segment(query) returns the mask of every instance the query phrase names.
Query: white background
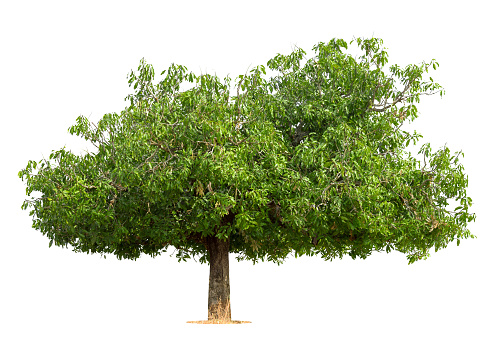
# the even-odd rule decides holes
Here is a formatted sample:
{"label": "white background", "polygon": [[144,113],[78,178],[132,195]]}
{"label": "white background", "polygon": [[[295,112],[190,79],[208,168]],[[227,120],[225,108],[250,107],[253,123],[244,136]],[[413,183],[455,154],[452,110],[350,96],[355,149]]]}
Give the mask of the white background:
{"label": "white background", "polygon": [[[4,1],[0,6],[0,147],[1,151],[0,322],[0,343],[119,343],[220,342],[425,343],[501,343],[501,314],[500,201],[501,189],[499,164],[501,114],[500,79],[500,20],[494,1],[272,1],[98,1]],[[264,64],[277,53],[288,54],[296,44],[308,52],[315,43],[337,37],[349,41],[354,37],[381,37],[389,53],[390,63],[405,65],[435,58],[441,67],[430,75],[446,89],[446,96],[424,97],[418,108],[421,116],[410,126],[424,135],[423,142],[430,142],[435,149],[446,143],[454,151],[462,149],[477,221],[469,227],[477,239],[454,244],[409,267],[403,253],[375,254],[365,260],[344,259],[325,263],[319,258],[289,259],[284,265],[239,263],[231,256],[232,318],[253,321],[247,325],[192,325],[185,321],[205,319],[207,315],[208,266],[194,262],[180,263],[168,254],[154,259],[147,256],[136,261],[119,261],[111,256],[77,254],[68,249],[48,247],[49,241],[33,228],[27,211],[19,209],[25,197],[25,185],[16,175],[30,159],[38,160],[65,145],[76,153],[88,146],[66,132],[80,114],[98,121],[104,113],[122,111],[128,91],[126,74],[137,67],[142,56],[159,72],[173,63],[183,64],[193,71],[234,77],[259,64]]]}

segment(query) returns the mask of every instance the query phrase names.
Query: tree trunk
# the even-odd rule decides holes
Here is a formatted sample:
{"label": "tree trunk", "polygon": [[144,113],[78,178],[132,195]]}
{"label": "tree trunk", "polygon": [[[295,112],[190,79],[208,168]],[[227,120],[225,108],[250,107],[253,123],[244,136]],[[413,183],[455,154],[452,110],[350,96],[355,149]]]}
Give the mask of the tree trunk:
{"label": "tree trunk", "polygon": [[229,240],[224,241],[215,237],[207,237],[207,247],[209,252],[210,266],[208,304],[208,319],[224,319],[231,320],[230,301],[229,263]]}

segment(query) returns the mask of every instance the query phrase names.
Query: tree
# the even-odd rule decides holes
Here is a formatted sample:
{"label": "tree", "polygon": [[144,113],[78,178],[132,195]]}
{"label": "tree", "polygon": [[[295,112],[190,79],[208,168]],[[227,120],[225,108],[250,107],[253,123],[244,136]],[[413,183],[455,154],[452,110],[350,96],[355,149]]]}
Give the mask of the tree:
{"label": "tree", "polygon": [[22,208],[32,207],[33,225],[51,240],[49,245],[70,246],[77,252],[113,254],[120,259],[137,259],[143,253],[155,256],[174,246],[179,261],[192,257],[210,265],[208,318],[218,317],[217,307],[230,309],[229,253],[238,253],[237,260],[272,261],[279,264],[292,252],[297,256],[321,255],[326,260],[344,256],[367,258],[373,251],[394,250],[405,253],[410,263],[427,258],[432,247],[437,251],[452,241],[473,237],[466,225],[476,217],[468,211],[473,202],[466,194],[468,179],[459,160],[461,152],[452,154],[446,146],[434,152],[428,143],[421,147],[418,160],[405,150],[411,143],[416,144],[422,135],[402,130],[403,122],[415,120],[420,96],[444,92],[432,78],[423,81],[425,73],[439,65],[435,60],[402,68],[396,65],[387,67],[388,55],[381,39],[353,39],[362,54],[353,57],[345,40],[336,39],[313,46],[314,57],[306,60],[306,52],[298,47],[289,55],[279,54],[266,63],[273,76],[266,79],[266,66],[260,65],[235,79],[236,95],[231,95],[232,81],[228,76],[222,81],[215,76],[190,74],[185,66],[171,65],[160,82],[154,83],[154,68],[142,60],[137,71],[131,71],[128,81],[135,91],[126,98],[131,104],[120,113],[107,114],[95,125],[82,115],[68,131],[91,142],[97,150],[78,156],[64,148],[51,153],[48,160],[32,161],[18,174],[27,184],[26,193],[40,192],[41,196],[24,201]]}

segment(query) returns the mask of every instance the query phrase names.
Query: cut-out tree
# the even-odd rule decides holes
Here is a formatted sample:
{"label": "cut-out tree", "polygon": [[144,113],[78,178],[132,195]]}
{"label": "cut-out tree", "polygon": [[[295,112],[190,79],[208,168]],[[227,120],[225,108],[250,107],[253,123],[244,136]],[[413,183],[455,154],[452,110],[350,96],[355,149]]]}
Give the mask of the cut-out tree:
{"label": "cut-out tree", "polygon": [[422,95],[443,94],[443,88],[424,74],[438,65],[435,60],[403,68],[388,64],[388,55],[380,39],[353,39],[354,47],[339,39],[314,45],[312,58],[307,59],[305,50],[296,47],[290,55],[279,54],[267,62],[270,77],[266,77],[266,67],[261,65],[234,79],[188,73],[186,67],[174,64],[161,73],[163,79],[155,83],[153,67],[142,60],[137,70],[130,73],[127,81],[135,90],[126,98],[131,103],[123,112],[106,114],[95,125],[82,115],[68,131],[91,142],[96,150],[77,155],[65,149],[52,151],[49,158],[30,162],[18,175],[27,183],[27,195],[39,192],[23,203],[23,209],[30,208],[34,227],[50,239],[50,245],[71,246],[75,252],[113,254],[120,259],[137,259],[143,253],[155,256],[173,247],[179,261],[192,257],[210,265],[208,308],[208,318],[220,317],[217,309],[230,309],[229,253],[237,253],[237,260],[282,262],[288,255],[318,255],[327,260],[344,256],[367,258],[372,252],[397,250],[406,254],[409,263],[429,257],[429,250],[445,248],[452,241],[473,237],[466,225],[476,217],[468,211],[473,202],[466,194],[468,179],[459,160],[461,152],[453,153],[445,146],[433,152],[429,144],[422,145],[417,155],[409,154],[406,147],[417,144],[422,135],[405,131],[401,126],[417,117],[416,105]]}

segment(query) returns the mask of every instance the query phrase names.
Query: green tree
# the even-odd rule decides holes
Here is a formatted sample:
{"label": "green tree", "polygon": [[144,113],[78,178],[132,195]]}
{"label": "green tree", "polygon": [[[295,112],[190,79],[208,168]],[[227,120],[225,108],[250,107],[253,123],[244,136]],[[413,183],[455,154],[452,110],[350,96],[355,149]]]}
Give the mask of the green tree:
{"label": "green tree", "polygon": [[[238,260],[266,260],[280,263],[292,252],[297,256],[321,255],[326,260],[344,256],[367,258],[373,251],[394,250],[406,253],[409,263],[428,257],[430,248],[442,249],[451,241],[473,237],[466,225],[476,217],[468,211],[473,202],[466,194],[468,180],[459,161],[460,152],[452,154],[446,146],[433,152],[428,144],[421,146],[418,160],[405,150],[410,143],[417,144],[421,134],[405,132],[401,125],[416,118],[420,96],[444,92],[430,77],[424,81],[424,74],[438,66],[436,61],[401,67],[393,65],[387,67],[388,56],[381,39],[355,39],[360,56],[352,56],[345,41],[336,39],[313,46],[314,57],[306,60],[306,52],[297,48],[289,55],[277,55],[266,64],[273,76],[266,79],[266,66],[260,65],[234,80],[208,75],[196,76],[181,65],[171,65],[160,82],[154,83],[154,69],[143,61],[128,77],[135,91],[126,98],[131,104],[120,113],[107,114],[96,124],[81,116],[68,131],[91,142],[98,150],[77,156],[64,148],[51,153],[48,160],[32,161],[18,174],[27,184],[27,196],[36,191],[42,195],[25,201],[22,209],[32,208],[33,225],[51,240],[49,245],[70,246],[77,252],[113,254],[119,258],[136,259],[143,253],[155,256],[174,246],[179,261],[192,257],[210,265],[208,316],[215,317],[217,307],[230,307],[229,253],[236,253]],[[236,87],[236,95],[229,94]]]}

